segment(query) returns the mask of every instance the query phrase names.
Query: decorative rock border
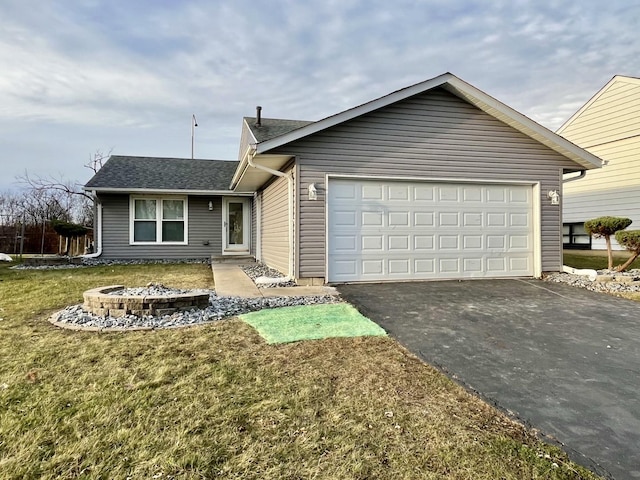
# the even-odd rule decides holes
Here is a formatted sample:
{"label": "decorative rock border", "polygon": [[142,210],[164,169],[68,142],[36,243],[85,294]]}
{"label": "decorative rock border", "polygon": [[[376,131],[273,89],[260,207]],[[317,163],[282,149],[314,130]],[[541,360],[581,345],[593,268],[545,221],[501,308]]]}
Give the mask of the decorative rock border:
{"label": "decorative rock border", "polygon": [[115,295],[110,293],[124,289],[124,285],[114,285],[101,287],[85,291],[83,295],[84,300],[83,309],[99,316],[110,316],[116,318],[128,315],[144,316],[153,315],[157,316],[170,315],[177,311],[206,308],[209,304],[209,293],[204,292],[180,293],[174,293],[166,295]]}

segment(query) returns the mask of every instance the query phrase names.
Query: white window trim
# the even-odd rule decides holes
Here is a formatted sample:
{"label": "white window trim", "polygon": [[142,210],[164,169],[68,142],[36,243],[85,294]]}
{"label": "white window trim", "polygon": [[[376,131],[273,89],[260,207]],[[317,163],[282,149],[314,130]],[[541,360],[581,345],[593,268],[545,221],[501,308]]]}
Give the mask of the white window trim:
{"label": "white window trim", "polygon": [[[188,197],[184,196],[175,196],[165,195],[159,196],[155,195],[131,195],[129,205],[129,245],[188,245]],[[161,241],[162,235],[162,202],[165,200],[182,200],[184,207],[183,211],[184,233],[184,241],[178,242],[165,242]],[[155,200],[156,202],[156,232],[156,242],[134,242],[135,205],[135,200]]]}

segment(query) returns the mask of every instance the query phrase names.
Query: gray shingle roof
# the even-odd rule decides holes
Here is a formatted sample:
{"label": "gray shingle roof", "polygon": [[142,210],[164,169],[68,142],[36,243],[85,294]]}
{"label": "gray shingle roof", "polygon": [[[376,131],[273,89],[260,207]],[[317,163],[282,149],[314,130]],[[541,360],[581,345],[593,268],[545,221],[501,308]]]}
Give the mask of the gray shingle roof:
{"label": "gray shingle roof", "polygon": [[308,125],[315,122],[308,121],[292,120],[281,119],[265,118],[261,118],[261,126],[256,126],[256,117],[244,117],[245,120],[251,131],[258,142],[262,142],[288,133]]}
{"label": "gray shingle roof", "polygon": [[122,156],[112,155],[99,171],[93,176],[85,186],[86,189],[139,189],[162,190],[188,190],[192,191],[209,190],[225,191],[229,189],[231,179],[238,165],[238,161],[230,161],[195,159]]}

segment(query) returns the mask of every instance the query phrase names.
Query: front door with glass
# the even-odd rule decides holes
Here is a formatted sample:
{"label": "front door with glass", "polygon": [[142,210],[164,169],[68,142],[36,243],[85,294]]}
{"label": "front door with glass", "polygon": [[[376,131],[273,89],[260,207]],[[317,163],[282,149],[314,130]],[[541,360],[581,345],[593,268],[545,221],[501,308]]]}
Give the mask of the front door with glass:
{"label": "front door with glass", "polygon": [[250,221],[249,200],[245,198],[225,198],[223,202],[223,253],[230,254],[249,253],[249,239]]}

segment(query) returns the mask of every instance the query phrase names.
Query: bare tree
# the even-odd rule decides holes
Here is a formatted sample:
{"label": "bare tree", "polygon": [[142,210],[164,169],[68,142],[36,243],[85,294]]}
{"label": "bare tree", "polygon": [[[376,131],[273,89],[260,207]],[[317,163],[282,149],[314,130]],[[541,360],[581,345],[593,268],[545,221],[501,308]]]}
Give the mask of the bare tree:
{"label": "bare tree", "polygon": [[[17,177],[18,182],[26,186],[30,192],[38,198],[41,198],[40,192],[57,192],[63,195],[63,197],[55,197],[64,202],[62,203],[69,215],[67,221],[77,221],[84,224],[88,221],[92,222],[93,218],[93,204],[94,200],[93,196],[82,189],[82,185],[77,182],[67,180],[60,176],[52,176],[42,177],[35,175],[31,175],[26,170],[24,175]],[[90,156],[89,160],[84,166],[95,173],[100,169],[111,154],[113,148],[106,154],[99,150]]]}
{"label": "bare tree", "polygon": [[[5,250],[10,251],[11,245],[16,252],[16,239],[20,237],[21,243],[28,239],[30,250],[44,253],[46,244],[48,250],[51,250],[51,235],[55,235],[53,223],[57,222],[76,223],[83,226],[93,225],[94,197],[82,189],[83,185],[75,181],[66,180],[63,176],[38,176],[25,171],[24,175],[17,177],[17,181],[25,187],[22,191],[16,194],[10,192],[0,193],[0,251]],[[101,169],[113,150],[113,148],[106,154],[99,150],[92,154],[84,167],[95,173]],[[24,233],[14,233],[20,231]]]}
{"label": "bare tree", "polygon": [[101,150],[97,150],[93,155],[90,155],[90,158],[87,164],[83,166],[91,170],[95,173],[102,167],[104,163],[110,156],[113,150],[113,146],[106,155]]}

